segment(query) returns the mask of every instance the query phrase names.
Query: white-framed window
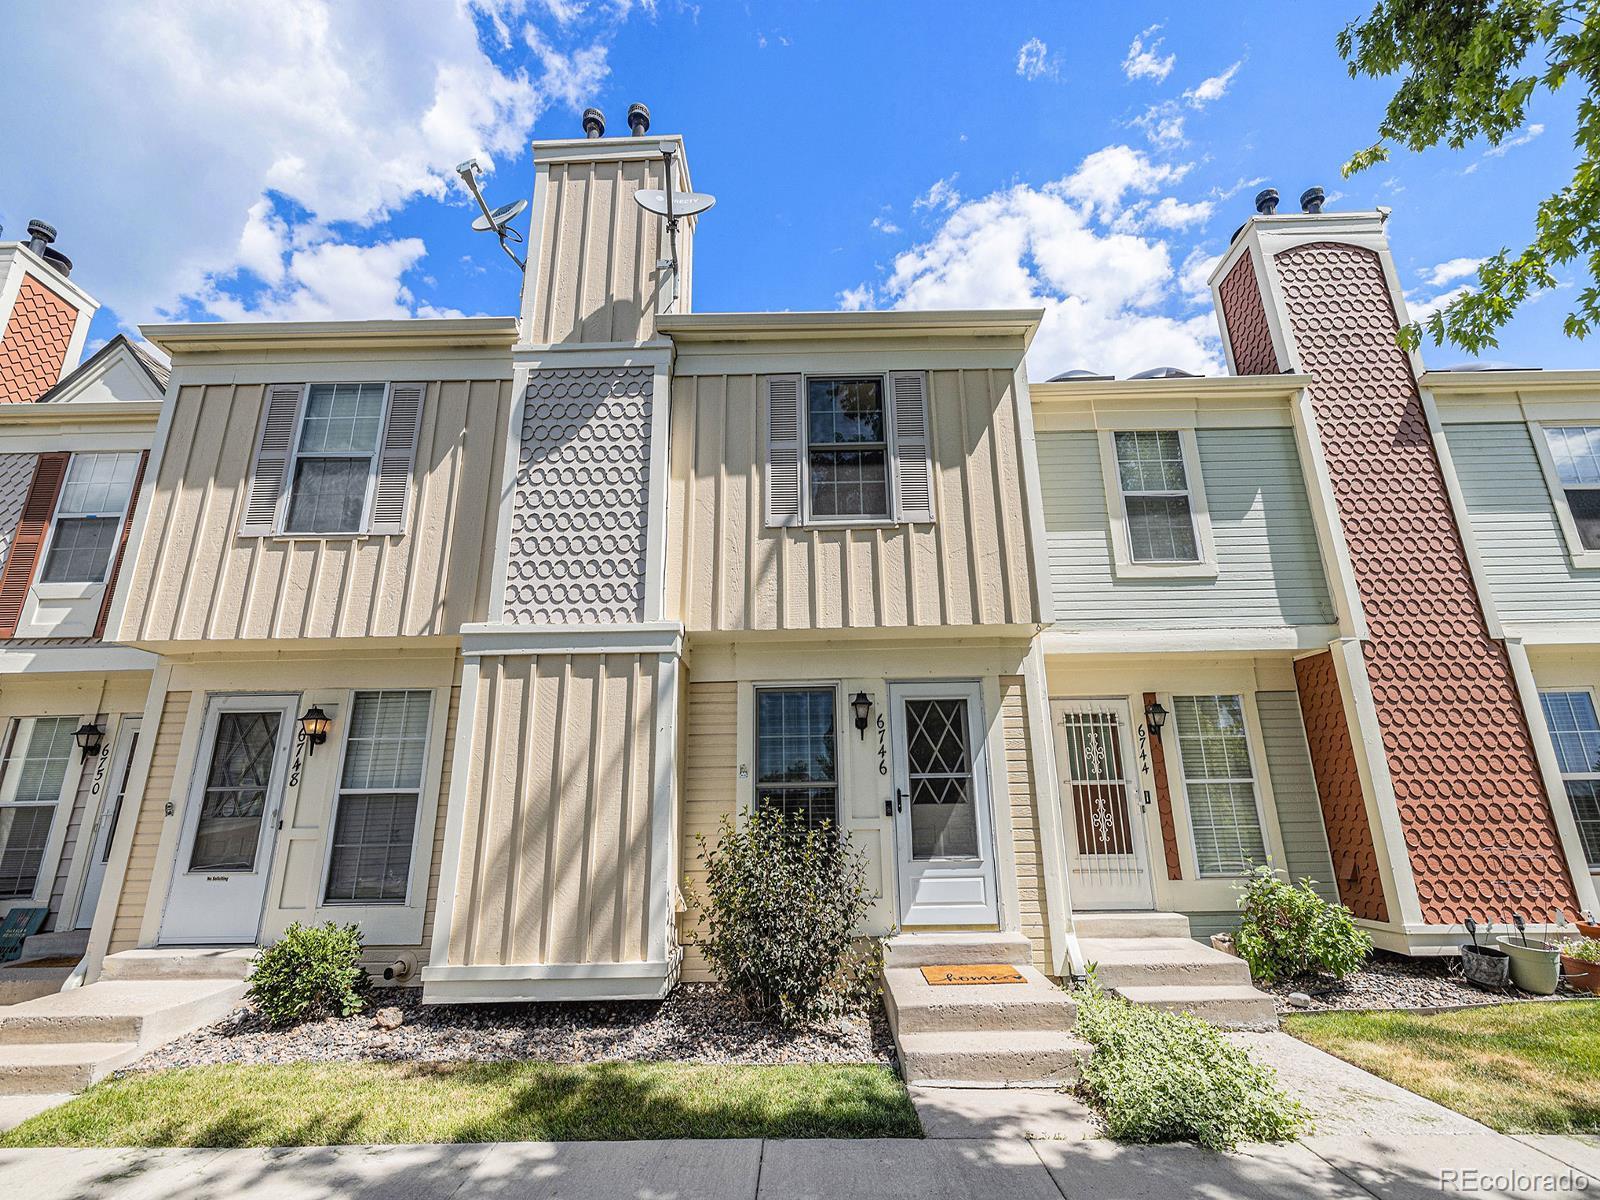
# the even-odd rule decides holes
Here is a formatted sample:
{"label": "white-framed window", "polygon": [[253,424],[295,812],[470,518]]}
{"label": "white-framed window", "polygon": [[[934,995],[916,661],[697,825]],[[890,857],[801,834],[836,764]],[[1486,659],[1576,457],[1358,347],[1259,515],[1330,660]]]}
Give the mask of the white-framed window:
{"label": "white-framed window", "polygon": [[1573,423],[1538,425],[1534,430],[1534,444],[1574,566],[1600,567],[1600,425]]}
{"label": "white-framed window", "polygon": [[1198,870],[1201,878],[1238,877],[1267,862],[1267,857],[1242,696],[1235,695],[1174,696],[1172,725],[1178,740],[1183,781]]}
{"label": "white-framed window", "polygon": [[346,533],[362,531],[384,420],[387,389],[383,383],[311,384],[302,409],[289,484],[289,499],[283,530],[288,533]]}
{"label": "white-framed window", "polygon": [[1600,722],[1592,694],[1586,690],[1540,691],[1541,707],[1554,744],[1565,788],[1588,865],[1592,871],[1600,871]]}
{"label": "white-framed window", "polygon": [[1187,429],[1125,429],[1101,431],[1101,456],[1116,574],[1124,576],[1215,576],[1216,570],[1209,515],[1200,474],[1195,431]]}
{"label": "white-framed window", "polygon": [[109,573],[132,494],[138,467],[138,453],[73,453],[67,468],[48,534],[39,579],[43,583],[103,584]]}
{"label": "white-framed window", "polygon": [[921,523],[934,521],[934,476],[931,450],[928,376],[922,371],[893,370],[879,373],[762,376],[765,454],[765,513],[767,526]]}
{"label": "white-framed window", "polygon": [[825,685],[758,687],[755,691],[755,728],[756,742],[755,805],[761,809],[775,809],[814,828],[825,822],[837,831],[839,823],[837,741],[837,688]]}
{"label": "white-framed window", "polygon": [[55,817],[75,748],[74,734],[80,719],[72,717],[37,717],[12,720],[6,734],[4,757],[0,761],[0,900],[30,899],[37,891]]}
{"label": "white-framed window", "polygon": [[357,691],[352,698],[331,835],[324,891],[324,904],[404,904],[408,897],[416,825],[427,753],[434,694],[426,689]]}

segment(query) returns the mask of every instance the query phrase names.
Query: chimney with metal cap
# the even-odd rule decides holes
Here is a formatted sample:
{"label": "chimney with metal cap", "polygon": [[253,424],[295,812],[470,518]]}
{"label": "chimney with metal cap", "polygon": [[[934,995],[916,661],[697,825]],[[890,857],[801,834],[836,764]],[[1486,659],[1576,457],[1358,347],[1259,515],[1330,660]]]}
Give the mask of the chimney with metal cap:
{"label": "chimney with metal cap", "polygon": [[650,128],[651,118],[650,110],[644,103],[634,103],[628,108],[627,120],[632,136],[644,136]]}
{"label": "chimney with metal cap", "polygon": [[1279,201],[1279,192],[1274,188],[1266,188],[1257,194],[1254,201],[1256,211],[1259,215],[1270,216],[1275,214]]}
{"label": "chimney with metal cap", "polygon": [[1324,188],[1314,186],[1307,189],[1301,194],[1300,201],[1302,212],[1315,215],[1321,213],[1325,199]]}
{"label": "chimney with metal cap", "polygon": [[590,139],[597,139],[603,137],[606,127],[603,113],[597,108],[590,107],[585,109],[582,115],[581,122],[585,136]]}

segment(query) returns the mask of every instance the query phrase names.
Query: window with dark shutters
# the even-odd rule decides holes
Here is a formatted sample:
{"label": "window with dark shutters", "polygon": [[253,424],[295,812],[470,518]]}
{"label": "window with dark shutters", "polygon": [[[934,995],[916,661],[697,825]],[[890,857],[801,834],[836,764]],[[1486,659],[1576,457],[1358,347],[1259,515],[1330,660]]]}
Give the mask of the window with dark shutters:
{"label": "window with dark shutters", "polygon": [[14,638],[28,593],[36,572],[42,546],[53,517],[56,504],[71,455],[65,451],[40,454],[12,545],[0,575],[0,638]]}

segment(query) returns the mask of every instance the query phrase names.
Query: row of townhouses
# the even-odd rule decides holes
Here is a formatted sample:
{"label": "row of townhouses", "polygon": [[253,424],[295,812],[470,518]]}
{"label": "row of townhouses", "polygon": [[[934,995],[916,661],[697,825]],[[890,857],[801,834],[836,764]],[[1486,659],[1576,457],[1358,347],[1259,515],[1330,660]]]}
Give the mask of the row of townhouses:
{"label": "row of townhouses", "polygon": [[691,908],[699,836],[755,805],[831,822],[870,863],[873,933],[1002,939],[1047,976],[1229,928],[1240,877],[1268,862],[1349,906],[1379,947],[1419,956],[1453,951],[1465,919],[1559,923],[1600,906],[1600,371],[1430,371],[1395,343],[1407,315],[1381,212],[1256,214],[1239,230],[1210,280],[1230,373],[1205,379],[1163,369],[1120,380],[1080,371],[1030,385],[1023,364],[1040,311],[696,313],[692,304],[695,218],[682,220],[675,249],[634,192],[691,186],[682,140],[645,134],[535,142],[530,254],[515,318],[145,325],[167,367],[121,336],[79,362],[94,306],[42,225],[0,252],[0,908],[47,909],[33,944],[56,956],[68,986],[168,974],[274,940],[292,921],[355,922],[374,965],[438,1002],[650,997],[707,974]]}

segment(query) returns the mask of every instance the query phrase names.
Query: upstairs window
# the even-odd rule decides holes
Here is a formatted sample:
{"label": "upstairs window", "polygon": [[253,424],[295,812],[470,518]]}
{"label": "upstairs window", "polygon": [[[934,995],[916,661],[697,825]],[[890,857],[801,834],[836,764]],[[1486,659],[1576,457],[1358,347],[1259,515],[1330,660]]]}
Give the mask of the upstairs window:
{"label": "upstairs window", "polygon": [[139,458],[137,453],[84,453],[71,456],[51,526],[39,581],[46,583],[104,583],[111,568],[119,534],[133,494]]}
{"label": "upstairs window", "polygon": [[343,536],[404,533],[425,383],[344,382],[270,385],[246,493],[240,533],[247,536]]}
{"label": "upstairs window", "polygon": [[1564,785],[1590,870],[1600,870],[1600,720],[1597,716],[1593,698],[1589,691],[1547,691],[1540,694],[1542,708],[1557,755]]}
{"label": "upstairs window", "polygon": [[1564,499],[1567,518],[1570,522],[1569,539],[1576,542],[1574,549],[1600,550],[1600,426],[1545,426],[1544,435],[1561,495],[1557,503]]}
{"label": "upstairs window", "polygon": [[890,516],[889,493],[888,438],[883,378],[879,377],[808,378],[807,382],[807,432],[810,511],[814,517],[825,519],[846,518],[886,519]]}
{"label": "upstairs window", "polygon": [[1130,556],[1134,563],[1199,562],[1200,554],[1189,490],[1189,484],[1179,432],[1173,431],[1120,431],[1114,434],[1118,477],[1127,525]]}
{"label": "upstairs window", "polygon": [[825,822],[838,829],[838,798],[834,688],[764,688],[756,690],[756,733],[757,741],[756,804],[758,808],[775,809],[814,828]]}

